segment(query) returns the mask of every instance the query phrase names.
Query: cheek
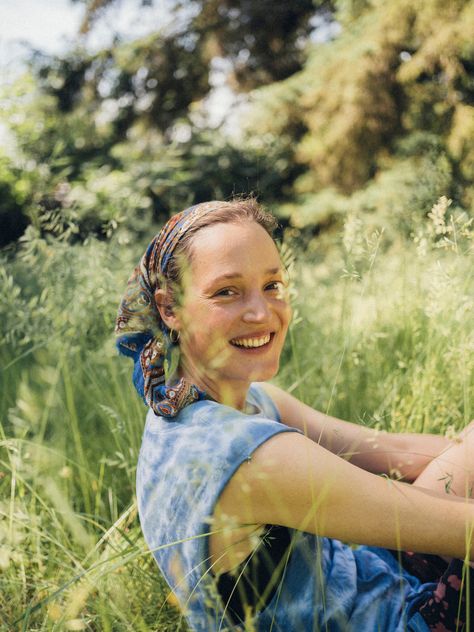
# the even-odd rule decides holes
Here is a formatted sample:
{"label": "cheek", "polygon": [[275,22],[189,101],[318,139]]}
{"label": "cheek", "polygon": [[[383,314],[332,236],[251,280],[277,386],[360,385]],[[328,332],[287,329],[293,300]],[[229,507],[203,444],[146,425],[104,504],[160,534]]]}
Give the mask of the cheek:
{"label": "cheek", "polygon": [[218,318],[216,314],[206,310],[202,311],[194,311],[184,323],[181,337],[182,343],[182,349],[185,354],[190,356],[197,357],[204,361],[215,357],[216,355],[224,353],[228,346],[228,336],[222,319]]}
{"label": "cheek", "polygon": [[280,318],[281,323],[285,333],[291,321],[293,315],[291,307],[289,303],[285,302],[284,304],[280,306],[279,312]]}

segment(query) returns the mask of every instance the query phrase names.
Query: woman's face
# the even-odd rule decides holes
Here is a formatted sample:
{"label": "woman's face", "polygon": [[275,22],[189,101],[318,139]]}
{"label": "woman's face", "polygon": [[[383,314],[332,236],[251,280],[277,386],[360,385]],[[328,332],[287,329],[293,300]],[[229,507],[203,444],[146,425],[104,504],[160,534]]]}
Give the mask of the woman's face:
{"label": "woman's face", "polygon": [[250,381],[264,381],[274,376],[278,370],[280,357],[291,315],[286,288],[286,274],[282,267],[278,251],[272,239],[260,225],[253,221],[244,221],[240,223],[216,224],[202,229],[192,238],[190,270],[184,274],[184,293],[173,328],[179,329],[183,373],[213,394],[220,393],[221,399],[227,389],[236,392],[248,388]]}

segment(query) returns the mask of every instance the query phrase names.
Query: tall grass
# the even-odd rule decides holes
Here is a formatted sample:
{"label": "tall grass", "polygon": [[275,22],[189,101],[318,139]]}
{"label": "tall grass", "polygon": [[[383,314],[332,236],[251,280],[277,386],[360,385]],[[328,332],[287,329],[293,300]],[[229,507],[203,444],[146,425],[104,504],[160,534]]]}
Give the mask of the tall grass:
{"label": "tall grass", "polygon": [[[2,368],[0,412],[0,630],[123,630],[168,632],[187,628],[143,541],[137,519],[134,498],[134,477],[145,411],[130,383],[130,364],[116,357],[111,333],[118,298],[141,249],[95,242],[72,246],[30,235],[14,261],[4,260],[1,316],[4,327],[0,356]],[[321,238],[292,266],[295,316],[282,359],[278,382],[313,406],[343,418],[388,430],[448,433],[463,426],[473,417],[474,347],[472,234],[466,218],[448,220],[445,214],[443,233],[432,216],[410,243],[393,237],[364,218],[348,218],[344,233]]]}

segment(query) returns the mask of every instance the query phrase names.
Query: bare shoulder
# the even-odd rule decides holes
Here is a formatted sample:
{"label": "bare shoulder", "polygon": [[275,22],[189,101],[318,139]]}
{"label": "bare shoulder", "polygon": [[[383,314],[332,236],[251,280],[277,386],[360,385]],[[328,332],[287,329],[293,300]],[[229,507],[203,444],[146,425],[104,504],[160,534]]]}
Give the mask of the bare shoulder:
{"label": "bare shoulder", "polygon": [[303,512],[305,503],[301,501],[311,487],[311,480],[315,477],[314,465],[317,460],[319,473],[324,466],[321,454],[316,455],[320,451],[331,455],[298,432],[282,432],[272,437],[259,446],[253,453],[250,460],[245,462],[237,469],[222,493],[216,506],[215,516],[225,515],[227,519],[232,518],[239,524],[279,524],[295,528],[301,527],[297,520]]}
{"label": "bare shoulder", "polygon": [[262,531],[265,524],[285,524],[272,509],[273,504],[271,499],[278,495],[277,488],[280,483],[278,476],[283,459],[293,452],[295,446],[293,436],[301,437],[293,432],[282,432],[268,439],[253,452],[249,461],[245,461],[232,476],[220,496],[214,508],[210,541],[210,554],[214,572],[225,572],[237,565],[256,548],[258,540],[254,542],[254,537]]}
{"label": "bare shoulder", "polygon": [[271,437],[254,450],[250,458],[241,464],[229,481],[223,491],[218,501],[221,509],[228,516],[233,515],[243,523],[259,522],[251,505],[258,506],[262,496],[273,493],[279,482],[279,471],[286,465],[290,465],[294,454],[300,449],[301,441],[309,441],[298,433],[292,432],[281,432]]}

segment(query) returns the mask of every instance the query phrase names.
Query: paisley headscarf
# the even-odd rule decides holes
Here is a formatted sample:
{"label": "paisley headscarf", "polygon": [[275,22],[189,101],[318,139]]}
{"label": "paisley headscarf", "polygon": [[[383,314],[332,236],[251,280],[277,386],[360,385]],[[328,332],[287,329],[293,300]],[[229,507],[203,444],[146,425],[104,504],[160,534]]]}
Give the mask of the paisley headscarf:
{"label": "paisley headscarf", "polygon": [[213,201],[195,205],[171,217],[159,233],[152,240],[130,278],[120,304],[116,323],[117,347],[120,353],[132,357],[135,363],[133,377],[135,387],[146,403],[158,415],[169,418],[175,417],[183,407],[206,397],[206,393],[183,377],[173,384],[165,384],[166,375],[176,363],[176,346],[170,336],[170,331],[161,318],[155,300],[155,292],[159,286],[159,279],[165,277],[168,264],[182,237],[198,219],[210,212],[222,207],[222,202]]}

